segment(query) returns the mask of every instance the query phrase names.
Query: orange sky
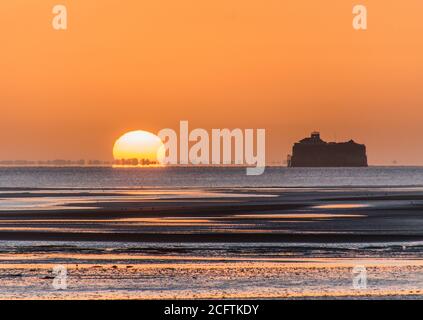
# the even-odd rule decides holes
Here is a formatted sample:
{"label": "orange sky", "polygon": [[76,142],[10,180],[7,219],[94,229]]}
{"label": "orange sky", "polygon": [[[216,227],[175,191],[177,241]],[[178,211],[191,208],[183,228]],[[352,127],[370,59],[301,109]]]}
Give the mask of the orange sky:
{"label": "orange sky", "polygon": [[[180,120],[189,120],[191,128],[267,128],[267,157],[270,162],[284,160],[293,143],[315,130],[320,130],[323,138],[340,140],[352,138],[367,145],[370,164],[391,164],[394,159],[400,164],[423,164],[422,131],[423,107],[423,2],[419,0],[356,0],[298,0],[294,1],[272,0],[101,0],[15,0],[0,2],[0,159],[111,159],[114,140],[126,131],[140,129],[156,132],[165,127],[177,128]],[[66,4],[69,11],[69,30],[56,32],[51,26],[52,7],[56,4]],[[352,27],[352,7],[356,4],[366,4],[369,10],[368,31],[355,31]]]}

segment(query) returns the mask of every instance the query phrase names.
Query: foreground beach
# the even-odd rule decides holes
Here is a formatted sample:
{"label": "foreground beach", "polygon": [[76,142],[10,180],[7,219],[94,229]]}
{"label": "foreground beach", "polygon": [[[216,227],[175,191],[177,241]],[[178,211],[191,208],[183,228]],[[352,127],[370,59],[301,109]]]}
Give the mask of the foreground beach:
{"label": "foreground beach", "polygon": [[[94,298],[103,299],[200,298],[308,298],[327,297],[420,298],[423,293],[423,218],[421,214],[423,203],[423,189],[417,188],[225,188],[145,189],[11,188],[3,188],[0,193],[0,298],[30,299],[77,299]],[[67,267],[67,290],[55,290],[52,286],[53,277],[52,268],[58,265]],[[369,282],[366,289],[357,290],[352,286],[353,270],[357,266],[365,266]]]}
{"label": "foreground beach", "polygon": [[[286,258],[282,259],[274,258],[263,259],[253,258],[233,259],[214,257],[208,259],[188,256],[176,259],[171,256],[148,256],[131,254],[129,258],[121,254],[113,255],[105,255],[73,254],[72,258],[59,254],[54,257],[68,268],[67,290],[55,290],[51,285],[53,277],[50,263],[31,261],[28,265],[21,259],[18,264],[2,265],[0,272],[2,283],[1,299],[208,299],[239,299],[261,299],[358,298],[388,299],[392,298],[413,299],[420,299],[423,292],[423,266],[421,261],[388,259],[324,259]],[[368,284],[367,289],[354,289],[352,285],[352,269],[359,263],[367,268]],[[48,254],[41,257],[49,259],[54,255]]]}

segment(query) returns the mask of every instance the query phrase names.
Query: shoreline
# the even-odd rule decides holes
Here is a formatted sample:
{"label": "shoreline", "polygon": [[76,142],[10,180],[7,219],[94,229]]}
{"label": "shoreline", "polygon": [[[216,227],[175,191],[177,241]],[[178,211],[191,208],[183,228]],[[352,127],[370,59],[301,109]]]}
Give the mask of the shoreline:
{"label": "shoreline", "polygon": [[245,235],[222,233],[198,234],[178,233],[168,234],[144,234],[122,233],[118,234],[104,233],[41,232],[32,232],[12,231],[10,232],[0,231],[0,241],[53,241],[76,242],[117,242],[154,243],[280,243],[348,243],[379,243],[402,242],[412,242],[423,241],[423,235],[377,235],[373,234],[337,235],[308,235],[278,234],[262,234],[258,233]]}

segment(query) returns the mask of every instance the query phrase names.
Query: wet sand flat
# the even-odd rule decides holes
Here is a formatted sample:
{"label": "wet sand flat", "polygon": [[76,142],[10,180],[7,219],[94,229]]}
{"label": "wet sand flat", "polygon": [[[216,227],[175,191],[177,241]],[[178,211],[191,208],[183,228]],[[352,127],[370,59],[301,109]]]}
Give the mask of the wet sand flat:
{"label": "wet sand flat", "polygon": [[[182,193],[170,190],[158,191],[152,196],[151,191],[138,191],[138,198],[134,190],[114,192],[112,197],[107,190],[107,196],[99,195],[99,191],[86,192],[83,197],[75,196],[75,192],[67,193],[62,190],[58,191],[52,199],[47,192],[43,203],[33,206],[32,192],[27,191],[16,198],[16,193],[4,193],[3,197],[21,203],[12,210],[0,201],[0,240],[93,241],[154,242],[355,242],[412,241],[423,240],[423,191],[364,189],[347,189],[281,190],[269,189],[186,190]],[[43,194],[42,190],[36,192],[36,200]]]}
{"label": "wet sand flat", "polygon": [[[211,189],[96,190],[70,190],[14,189],[0,190],[0,299],[88,299],[225,298],[379,298],[400,297],[406,299],[416,299],[423,296],[423,190],[416,188],[293,188],[209,188]],[[68,289],[59,291],[51,287],[54,276],[52,269],[59,264],[68,270]],[[366,266],[369,286],[364,291],[352,288],[353,270],[355,266]]]}

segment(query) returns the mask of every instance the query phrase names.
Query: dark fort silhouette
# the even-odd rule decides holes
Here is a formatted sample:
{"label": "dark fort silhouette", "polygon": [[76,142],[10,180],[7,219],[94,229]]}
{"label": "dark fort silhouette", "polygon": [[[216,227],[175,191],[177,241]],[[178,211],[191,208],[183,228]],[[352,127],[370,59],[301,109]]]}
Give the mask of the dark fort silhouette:
{"label": "dark fort silhouette", "polygon": [[288,156],[288,166],[291,167],[368,167],[367,163],[366,146],[362,144],[358,144],[351,140],[347,142],[338,143],[334,142],[326,142],[321,139],[319,132],[313,132],[310,137],[301,140],[293,145],[292,156]]}

